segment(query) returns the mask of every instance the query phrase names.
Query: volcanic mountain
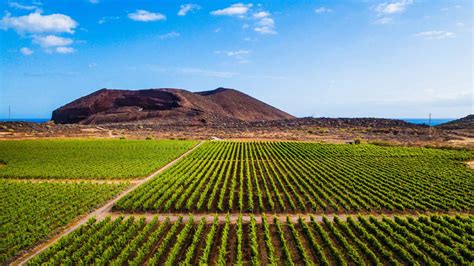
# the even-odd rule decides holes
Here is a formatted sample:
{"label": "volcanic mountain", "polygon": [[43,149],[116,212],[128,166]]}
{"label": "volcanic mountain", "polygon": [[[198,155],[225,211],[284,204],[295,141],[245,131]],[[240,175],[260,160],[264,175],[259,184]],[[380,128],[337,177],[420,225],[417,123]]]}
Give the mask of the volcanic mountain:
{"label": "volcanic mountain", "polygon": [[53,111],[52,120],[56,123],[102,124],[115,123],[134,123],[138,121],[142,123],[167,124],[189,124],[222,123],[235,121],[246,122],[279,120],[295,118],[293,116],[252,97],[234,89],[220,88],[214,90],[195,93],[180,89],[162,88],[164,89],[130,90],[120,90],[102,89],[71,102]]}

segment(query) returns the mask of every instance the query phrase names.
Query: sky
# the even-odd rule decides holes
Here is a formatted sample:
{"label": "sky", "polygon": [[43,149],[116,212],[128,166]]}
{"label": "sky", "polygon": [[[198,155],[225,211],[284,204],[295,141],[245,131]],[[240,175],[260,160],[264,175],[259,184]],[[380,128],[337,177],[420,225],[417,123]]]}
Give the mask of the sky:
{"label": "sky", "polygon": [[2,0],[0,6],[0,118],[8,118],[8,106],[13,118],[49,118],[53,110],[71,101],[102,88],[117,89],[178,88],[194,91],[212,90],[218,87],[235,88],[298,117],[356,117],[425,118],[430,112],[434,118],[458,118],[474,113],[473,66],[473,4],[471,0],[371,0],[229,1],[196,1],[156,0],[152,1],[72,0],[68,1]]}

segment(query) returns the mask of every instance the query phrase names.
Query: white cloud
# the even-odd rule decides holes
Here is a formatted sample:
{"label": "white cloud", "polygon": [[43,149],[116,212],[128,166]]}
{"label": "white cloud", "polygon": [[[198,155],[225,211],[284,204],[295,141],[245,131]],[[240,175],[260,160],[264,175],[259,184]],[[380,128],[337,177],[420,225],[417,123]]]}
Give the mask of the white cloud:
{"label": "white cloud", "polygon": [[457,22],[456,25],[458,27],[464,27],[465,25],[465,24],[461,22]]}
{"label": "white cloud", "polygon": [[441,31],[427,31],[423,32],[416,33],[415,36],[420,37],[427,40],[438,40],[455,37],[455,35],[453,32]]}
{"label": "white cloud", "polygon": [[403,13],[406,9],[406,8],[412,4],[413,4],[413,0],[401,0],[397,1],[388,3],[381,3],[376,6],[375,6],[374,10],[380,15],[389,15],[399,13]]}
{"label": "white cloud", "polygon": [[173,31],[165,34],[160,35],[159,38],[161,39],[165,39],[176,38],[180,36],[180,33]]}
{"label": "white cloud", "polygon": [[275,28],[275,24],[273,19],[268,17],[263,17],[259,22],[258,20],[257,25],[254,29],[254,31],[255,31],[262,34],[275,34],[277,33],[274,28]]}
{"label": "white cloud", "polygon": [[157,21],[166,19],[166,16],[160,13],[156,12],[151,12],[144,10],[135,10],[137,11],[133,13],[129,13],[128,16],[131,19],[135,21],[146,22]]}
{"label": "white cloud", "polygon": [[185,4],[180,6],[180,9],[177,14],[179,16],[184,16],[189,12],[195,10],[197,10],[201,8],[199,5],[195,4]]}
{"label": "white cloud", "polygon": [[266,11],[261,11],[259,12],[258,12],[254,14],[253,15],[254,18],[259,19],[267,17],[271,16],[270,15],[270,13]]}
{"label": "white cloud", "polygon": [[23,55],[28,56],[34,53],[33,52],[31,49],[30,49],[26,47],[24,47],[20,49],[20,51]]}
{"label": "white cloud", "polygon": [[225,78],[230,78],[235,76],[239,74],[238,73],[232,72],[226,72],[209,70],[197,68],[179,68],[178,71],[179,72],[183,74],[196,75],[208,77]]}
{"label": "white cloud", "polygon": [[99,2],[99,0],[89,0],[88,2],[92,4],[98,4]]}
{"label": "white cloud", "polygon": [[40,9],[35,5],[23,5],[16,2],[9,2],[8,5],[13,8],[25,10],[35,10]]}
{"label": "white cloud", "polygon": [[48,32],[59,33],[74,33],[74,30],[79,24],[70,17],[66,15],[60,14],[43,15],[39,13],[33,13],[24,16],[12,17],[10,13],[8,13],[0,20],[0,28],[7,30],[8,29],[13,29],[19,33],[44,33]]}
{"label": "white cloud", "polygon": [[236,3],[238,4],[234,4],[229,7],[219,10],[212,11],[211,14],[217,16],[241,16],[246,14],[253,5],[254,4],[250,4]]}
{"label": "white cloud", "polygon": [[57,53],[64,54],[72,53],[76,51],[74,48],[70,47],[57,47],[55,50]]}
{"label": "white cloud", "polygon": [[67,46],[73,43],[73,40],[69,38],[60,37],[55,35],[48,35],[46,36],[33,36],[33,42],[37,44],[38,44],[44,48],[62,46]]}
{"label": "white cloud", "polygon": [[324,13],[329,13],[333,11],[332,9],[324,7],[318,7],[320,8],[316,8],[315,11],[314,9],[315,13],[319,14]]}

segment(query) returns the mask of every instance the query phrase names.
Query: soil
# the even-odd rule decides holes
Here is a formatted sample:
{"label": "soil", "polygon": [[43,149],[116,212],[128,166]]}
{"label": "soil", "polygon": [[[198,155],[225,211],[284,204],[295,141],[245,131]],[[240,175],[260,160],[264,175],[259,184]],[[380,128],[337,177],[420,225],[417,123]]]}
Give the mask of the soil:
{"label": "soil", "polygon": [[467,162],[468,167],[472,169],[474,169],[474,161],[471,161]]}

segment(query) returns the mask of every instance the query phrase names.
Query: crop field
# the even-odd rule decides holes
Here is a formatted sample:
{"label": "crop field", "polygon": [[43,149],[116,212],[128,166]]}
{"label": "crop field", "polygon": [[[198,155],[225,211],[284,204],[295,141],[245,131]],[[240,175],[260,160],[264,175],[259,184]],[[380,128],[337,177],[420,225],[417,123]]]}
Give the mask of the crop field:
{"label": "crop field", "polygon": [[147,223],[144,218],[139,219],[119,217],[113,221],[110,217],[100,221],[92,220],[31,260],[30,265],[44,264],[49,265],[123,265],[198,265],[261,265],[269,264],[294,265],[361,265],[365,264],[378,265],[415,265],[419,264],[434,265],[438,264],[445,265],[453,264],[466,265],[474,263],[474,238],[472,230],[474,226],[474,215],[453,217],[445,216],[422,216],[418,218],[386,218],[362,217],[343,220],[336,217],[333,221],[323,217],[323,221],[318,223],[313,216],[309,220],[287,221],[263,217],[259,221],[252,216],[249,222],[242,222],[242,217],[235,223],[225,222],[220,224],[216,218],[211,225],[202,220],[195,220],[171,222],[159,222],[156,217]]}
{"label": "crop field", "polygon": [[133,212],[149,211],[154,212],[241,212],[252,213],[267,212],[290,213],[308,212],[315,213],[398,212],[413,211],[472,211],[474,206],[474,171],[465,166],[465,161],[474,158],[474,152],[466,151],[396,147],[384,147],[372,145],[344,145],[286,142],[207,142],[169,169],[140,187],[120,200],[113,208],[118,211]]}
{"label": "crop field", "polygon": [[76,178],[85,179],[127,179],[144,177],[177,157],[195,145],[196,141],[148,140],[47,140],[24,140],[22,141],[0,141],[0,177],[7,178],[39,178],[72,179]]}
{"label": "crop field", "polygon": [[124,189],[129,183],[106,184],[84,183],[35,182],[21,181],[13,181],[2,179],[0,185],[0,265],[16,255],[20,251],[31,247],[39,242],[48,238],[57,229],[68,224],[76,217],[92,210]]}

